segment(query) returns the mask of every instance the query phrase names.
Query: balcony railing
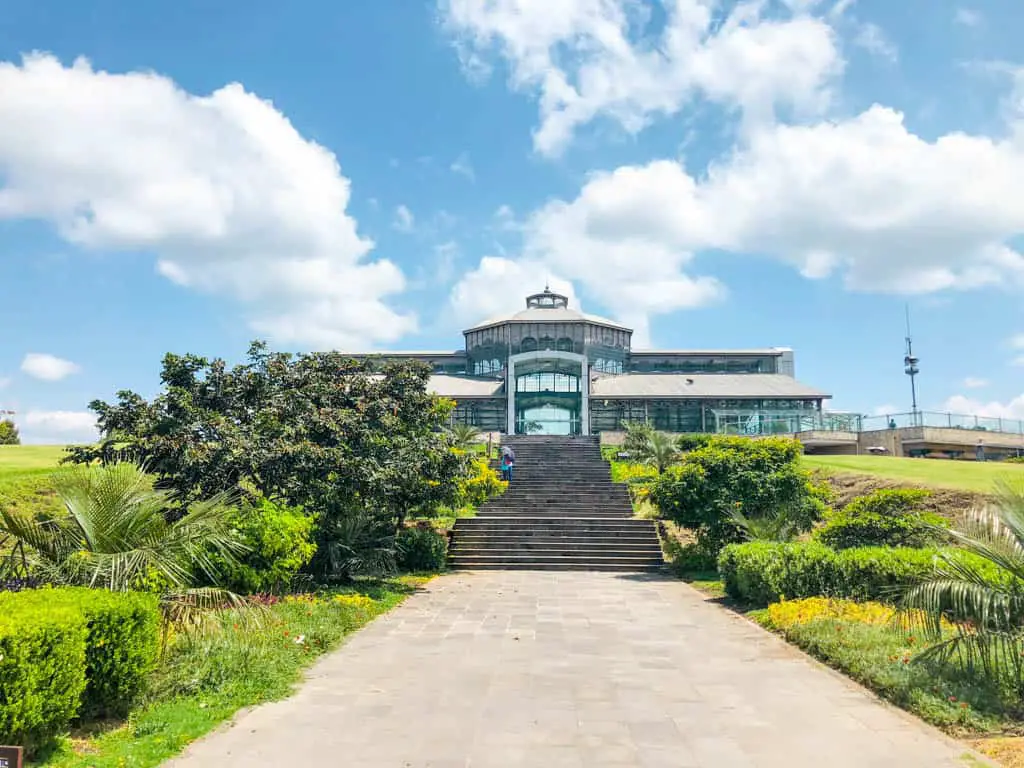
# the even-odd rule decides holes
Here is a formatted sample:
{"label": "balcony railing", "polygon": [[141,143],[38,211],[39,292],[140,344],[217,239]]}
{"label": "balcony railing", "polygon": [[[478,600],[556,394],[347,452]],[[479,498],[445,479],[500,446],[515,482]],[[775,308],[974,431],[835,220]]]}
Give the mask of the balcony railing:
{"label": "balcony railing", "polygon": [[925,427],[969,430],[982,432],[987,431],[1020,434],[1024,434],[1024,420],[928,411],[908,412],[862,417],[862,431],[909,427]]}

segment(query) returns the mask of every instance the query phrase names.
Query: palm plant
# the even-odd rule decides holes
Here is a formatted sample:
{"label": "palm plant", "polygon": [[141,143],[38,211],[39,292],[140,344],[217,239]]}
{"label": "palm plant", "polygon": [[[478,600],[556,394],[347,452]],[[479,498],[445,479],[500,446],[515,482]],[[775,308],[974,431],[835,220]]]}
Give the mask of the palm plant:
{"label": "palm plant", "polygon": [[48,583],[88,586],[113,590],[154,589],[161,592],[167,616],[185,619],[213,605],[237,604],[238,598],[226,591],[201,585],[218,583],[217,562],[230,562],[246,550],[231,528],[229,499],[222,495],[192,505],[183,516],[171,516],[173,504],[167,492],[156,490],[142,469],[131,463],[116,463],[101,467],[77,467],[54,476],[54,486],[65,508],[59,516],[41,519],[20,510],[0,509],[0,550],[8,549],[8,571],[25,571]]}
{"label": "palm plant", "polygon": [[789,542],[793,540],[798,532],[798,526],[787,508],[778,508],[763,516],[749,517],[745,516],[738,504],[730,510],[730,519],[747,541],[784,542]]}
{"label": "palm plant", "polygon": [[974,556],[965,557],[952,550],[938,555],[933,576],[907,590],[902,599],[900,616],[905,626],[919,628],[934,644],[919,658],[955,662],[969,671],[985,674],[991,679],[1009,678],[1019,691],[1024,691],[1024,496],[1024,484],[1014,487],[1004,482],[997,487],[996,505],[973,511],[954,530],[946,532],[960,551]]}
{"label": "palm plant", "polygon": [[480,430],[476,427],[472,425],[457,423],[451,428],[452,442],[453,447],[465,451],[471,450],[479,441],[481,436]]}
{"label": "palm plant", "polygon": [[639,443],[637,447],[637,457],[644,463],[654,467],[660,475],[677,460],[679,453],[676,443],[668,434],[656,431],[651,431],[644,442]]}

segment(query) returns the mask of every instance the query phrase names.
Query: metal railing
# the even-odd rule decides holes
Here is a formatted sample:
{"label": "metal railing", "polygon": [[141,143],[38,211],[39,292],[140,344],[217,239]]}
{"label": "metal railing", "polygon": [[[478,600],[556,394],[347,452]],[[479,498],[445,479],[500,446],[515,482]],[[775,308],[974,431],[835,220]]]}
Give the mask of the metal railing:
{"label": "metal railing", "polygon": [[970,430],[982,432],[987,431],[1020,434],[1024,434],[1024,420],[929,411],[919,411],[869,416],[862,417],[862,431],[883,430],[888,428],[925,427]]}

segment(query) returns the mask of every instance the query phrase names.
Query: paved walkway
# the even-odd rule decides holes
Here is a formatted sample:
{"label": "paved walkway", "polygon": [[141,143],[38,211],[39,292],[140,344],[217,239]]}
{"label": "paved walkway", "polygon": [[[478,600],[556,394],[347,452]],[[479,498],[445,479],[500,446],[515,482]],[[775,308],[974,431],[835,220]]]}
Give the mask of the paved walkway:
{"label": "paved walkway", "polygon": [[234,725],[195,744],[172,765],[182,768],[226,768],[230,766],[350,766],[354,768],[477,768],[511,766],[536,768],[641,766],[720,768],[773,767],[937,768],[986,764],[961,760],[967,749],[873,698],[742,618],[711,604],[683,583],[628,575],[581,573],[484,572],[444,576],[352,638],[341,650],[321,660],[296,696],[243,714]]}

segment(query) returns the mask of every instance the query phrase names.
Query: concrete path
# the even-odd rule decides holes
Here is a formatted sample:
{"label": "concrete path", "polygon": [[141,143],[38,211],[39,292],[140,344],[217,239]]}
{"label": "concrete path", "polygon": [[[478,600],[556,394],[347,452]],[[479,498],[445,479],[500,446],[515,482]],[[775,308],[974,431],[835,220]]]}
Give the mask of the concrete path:
{"label": "concrete path", "polygon": [[750,623],[714,605],[681,582],[638,576],[590,573],[484,572],[444,576],[352,638],[345,647],[321,661],[296,696],[242,715],[233,726],[196,743],[171,765],[183,768],[225,768],[229,766],[351,766],[355,768],[477,768],[508,766],[537,768],[637,766],[721,768],[826,766],[924,768],[988,764],[967,759],[967,749],[874,698]]}

